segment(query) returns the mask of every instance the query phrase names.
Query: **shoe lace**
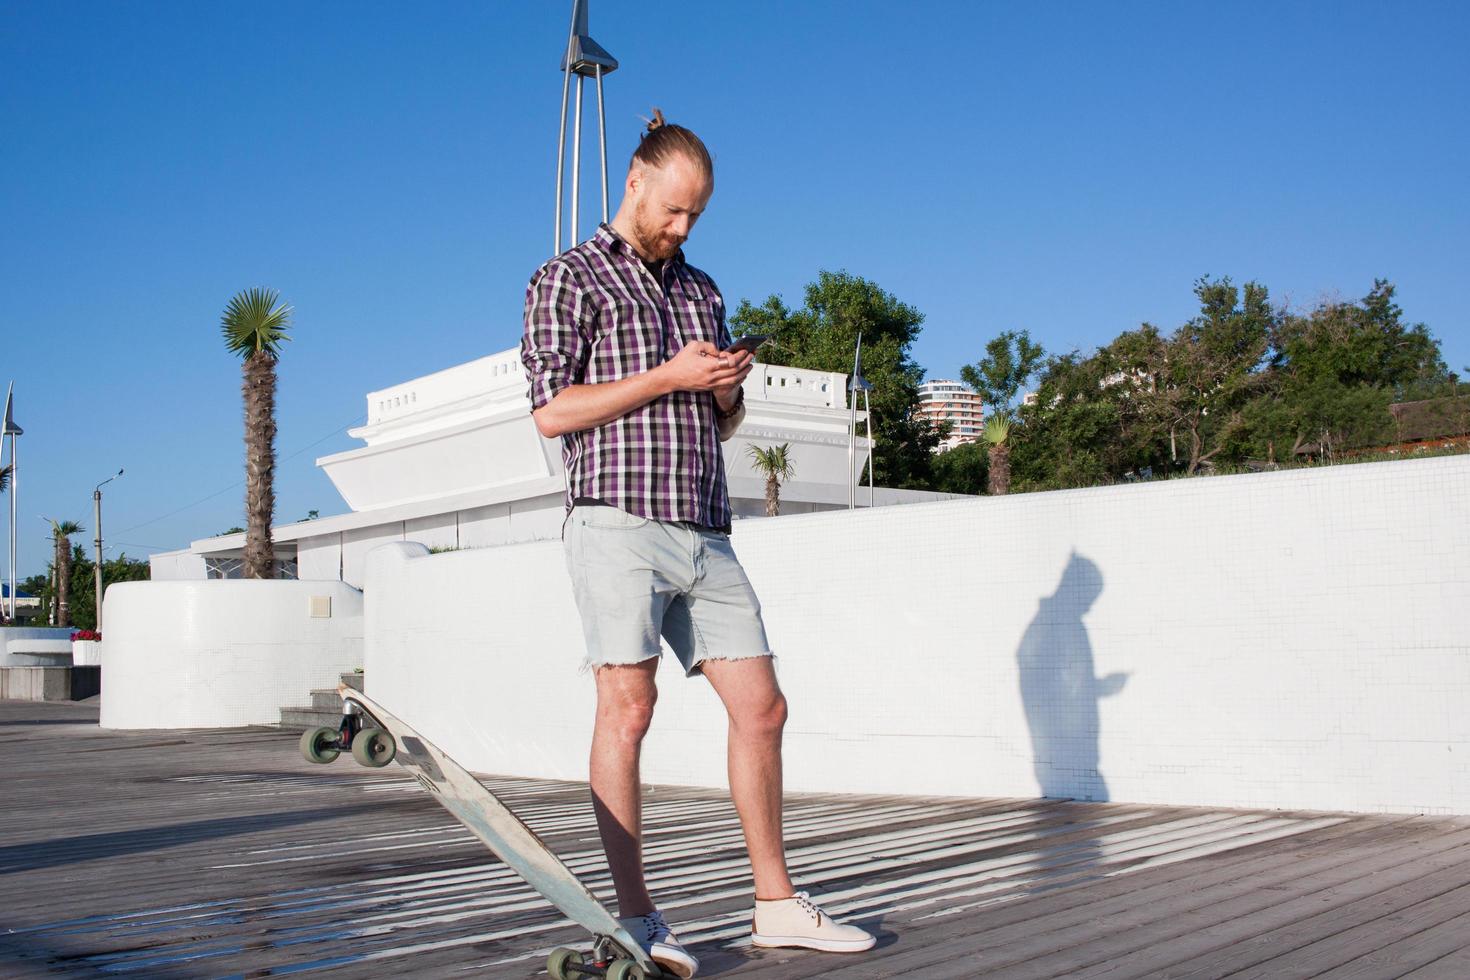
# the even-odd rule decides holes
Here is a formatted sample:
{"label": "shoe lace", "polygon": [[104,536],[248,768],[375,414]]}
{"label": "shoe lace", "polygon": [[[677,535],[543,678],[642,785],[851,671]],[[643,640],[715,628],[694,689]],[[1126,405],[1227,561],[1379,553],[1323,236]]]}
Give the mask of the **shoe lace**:
{"label": "shoe lace", "polygon": [[661,941],[671,936],[671,930],[659,909],[642,916],[646,940],[651,943]]}
{"label": "shoe lace", "polygon": [[816,923],[820,924],[822,913],[821,909],[809,900],[809,892],[797,892],[793,897],[797,902],[799,906],[813,918]]}

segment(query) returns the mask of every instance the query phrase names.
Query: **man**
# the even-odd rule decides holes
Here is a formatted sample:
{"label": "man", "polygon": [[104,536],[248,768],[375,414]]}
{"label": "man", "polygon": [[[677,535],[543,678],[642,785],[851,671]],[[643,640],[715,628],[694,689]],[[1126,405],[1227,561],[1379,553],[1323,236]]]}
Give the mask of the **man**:
{"label": "man", "polygon": [[568,484],[564,545],[598,694],[589,770],[594,807],[624,924],[660,965],[682,977],[694,976],[698,963],[677,940],[647,891],[642,861],[639,756],[656,700],[655,673],[664,637],[689,675],[703,674],[729,714],[728,774],[755,881],[754,944],[845,951],[871,949],[875,938],[859,928],[837,924],[791,885],[781,831],[781,736],[788,708],[776,680],[757,599],[729,543],[731,513],[720,443],[733,435],[744,413],[742,383],[752,369],[752,354],[731,351],[722,298],[712,279],[685,262],[681,248],[713,193],[713,165],[704,144],[689,129],[665,124],[658,110],[630,163],[623,200],[612,224],[538,269],[528,288],[522,349],[536,426],[545,437],[562,437]]}

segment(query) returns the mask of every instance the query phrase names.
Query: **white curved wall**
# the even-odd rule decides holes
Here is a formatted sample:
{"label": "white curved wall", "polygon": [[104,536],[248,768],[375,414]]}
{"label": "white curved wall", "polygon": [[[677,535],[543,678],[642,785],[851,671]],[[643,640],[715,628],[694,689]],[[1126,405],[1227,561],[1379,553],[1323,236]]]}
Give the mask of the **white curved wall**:
{"label": "white curved wall", "polygon": [[[342,583],[271,580],[210,580],[118,583],[107,589],[104,604],[106,663],[100,722],[102,727],[128,729],[218,727],[278,723],[281,706],[305,704],[312,688],[336,687],[337,675],[362,664],[362,593]],[[329,597],[330,617],[312,616],[311,597]]]}
{"label": "white curved wall", "polygon": [[[733,539],[760,597],[791,711],[786,743],[787,784],[790,789],[995,796],[1063,796],[1159,803],[1470,814],[1470,521],[1469,456],[742,521]],[[416,557],[423,549],[400,543],[367,556],[366,689],[474,771],[584,779],[593,705],[592,681],[577,673],[583,641],[558,541]],[[724,713],[705,682],[662,669],[659,704],[642,760],[645,781],[724,786]]]}

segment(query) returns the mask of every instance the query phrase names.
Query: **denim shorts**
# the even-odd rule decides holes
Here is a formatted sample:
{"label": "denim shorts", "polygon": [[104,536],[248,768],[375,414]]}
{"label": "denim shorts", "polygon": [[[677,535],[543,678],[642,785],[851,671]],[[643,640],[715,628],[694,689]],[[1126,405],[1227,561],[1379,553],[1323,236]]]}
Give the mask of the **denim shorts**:
{"label": "denim shorts", "polygon": [[681,522],[669,523],[636,516],[615,507],[576,505],[564,525],[564,552],[582,622],[587,652],[582,669],[638,663],[661,655],[660,637],[667,641],[689,677],[700,672],[704,661],[771,656],[757,598],[725,532]]}

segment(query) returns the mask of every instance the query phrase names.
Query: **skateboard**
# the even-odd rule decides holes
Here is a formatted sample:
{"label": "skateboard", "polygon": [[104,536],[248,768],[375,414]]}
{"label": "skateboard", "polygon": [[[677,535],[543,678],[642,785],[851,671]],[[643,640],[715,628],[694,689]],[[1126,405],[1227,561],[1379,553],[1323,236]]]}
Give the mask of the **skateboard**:
{"label": "skateboard", "polygon": [[344,684],[337,689],[343,700],[344,714],[339,728],[321,727],[304,732],[300,742],[301,754],[310,762],[327,764],[345,750],[362,766],[381,767],[396,759],[428,793],[558,910],[591,933],[595,941],[590,951],[558,947],[547,960],[547,971],[554,980],[571,980],[584,976],[606,977],[610,980],[642,980],[667,976],[574,873],[502,801],[440,749],[366,695]]}

